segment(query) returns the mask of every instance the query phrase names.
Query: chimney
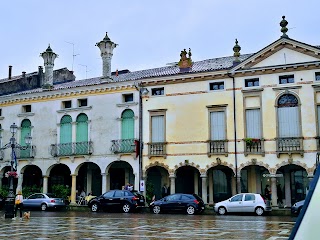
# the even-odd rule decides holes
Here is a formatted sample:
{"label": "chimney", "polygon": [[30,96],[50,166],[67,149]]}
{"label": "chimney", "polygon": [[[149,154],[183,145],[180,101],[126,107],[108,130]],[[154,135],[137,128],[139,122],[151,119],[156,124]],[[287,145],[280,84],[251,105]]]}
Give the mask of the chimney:
{"label": "chimney", "polygon": [[22,78],[25,78],[26,76],[26,72],[24,70],[22,73]]}
{"label": "chimney", "polygon": [[[45,52],[44,52],[39,55],[43,58],[44,62],[45,70],[43,86],[46,88],[49,88],[53,86],[53,74],[54,60],[59,56],[55,53],[54,53],[49,44],[49,45]],[[40,71],[40,68],[39,69]]]}
{"label": "chimney", "polygon": [[98,46],[100,50],[103,64],[102,69],[102,80],[111,80],[111,62],[113,54],[113,49],[118,45],[111,41],[107,34],[107,32],[103,40],[95,44]]}
{"label": "chimney", "polygon": [[12,66],[9,66],[9,68],[8,79],[11,79],[12,77]]}

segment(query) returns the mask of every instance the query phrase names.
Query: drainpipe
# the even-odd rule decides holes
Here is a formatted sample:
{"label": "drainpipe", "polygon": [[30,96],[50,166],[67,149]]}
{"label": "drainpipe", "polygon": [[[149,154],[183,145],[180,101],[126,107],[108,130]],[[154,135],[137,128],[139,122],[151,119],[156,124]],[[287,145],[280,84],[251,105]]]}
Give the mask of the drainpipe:
{"label": "drainpipe", "polygon": [[238,180],[238,167],[237,150],[237,130],[236,115],[235,92],[235,78],[229,72],[228,75],[231,79],[232,77],[233,85],[233,113],[234,131],[234,143],[235,159],[235,168],[236,186],[236,193],[238,193],[239,192],[237,178]]}

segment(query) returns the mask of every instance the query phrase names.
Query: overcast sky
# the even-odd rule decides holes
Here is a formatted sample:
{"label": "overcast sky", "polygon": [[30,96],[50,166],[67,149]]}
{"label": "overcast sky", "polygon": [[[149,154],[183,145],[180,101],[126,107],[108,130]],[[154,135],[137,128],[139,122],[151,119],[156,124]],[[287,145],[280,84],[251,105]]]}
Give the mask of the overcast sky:
{"label": "overcast sky", "polygon": [[[0,79],[8,77],[8,66],[13,65],[13,75],[20,75],[22,71],[31,72],[37,71],[38,66],[43,66],[43,60],[39,56],[50,44],[54,52],[59,55],[55,62],[55,69],[66,67],[71,70],[72,64],[77,80],[102,76],[102,63],[99,49],[94,45],[104,38],[106,31],[113,42],[120,44],[114,51],[112,62],[112,71],[126,69],[133,71],[165,66],[166,64],[179,61],[180,50],[191,48],[193,61],[233,55],[234,38],[238,38],[242,54],[256,52],[279,38],[281,34],[279,25],[282,15],[286,16],[289,37],[313,45],[320,45],[320,0],[299,1],[295,0],[244,0],[240,1],[230,0],[161,0],[157,1],[147,0],[90,0],[0,0]],[[73,65],[73,45],[75,56]]]}

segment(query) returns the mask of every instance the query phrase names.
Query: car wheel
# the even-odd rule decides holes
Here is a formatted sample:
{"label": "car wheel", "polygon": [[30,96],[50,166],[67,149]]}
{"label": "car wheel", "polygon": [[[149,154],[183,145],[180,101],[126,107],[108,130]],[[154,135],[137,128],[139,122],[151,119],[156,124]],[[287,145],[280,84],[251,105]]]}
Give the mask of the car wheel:
{"label": "car wheel", "polygon": [[131,208],[129,204],[127,203],[125,204],[124,204],[122,208],[123,210],[123,212],[128,213],[129,212]]}
{"label": "car wheel", "polygon": [[264,211],[262,207],[258,207],[255,209],[255,213],[259,216],[263,215]]}
{"label": "car wheel", "polygon": [[160,206],[154,206],[153,209],[152,209],[154,214],[159,214],[161,210],[160,211]]}
{"label": "car wheel", "polygon": [[189,215],[191,215],[195,214],[195,208],[192,206],[188,206],[186,212],[187,210],[187,214]]}
{"label": "car wheel", "polygon": [[225,213],[227,212],[225,207],[219,207],[218,209],[218,213],[221,215],[227,214]]}
{"label": "car wheel", "polygon": [[91,206],[91,211],[93,212],[97,212],[99,208],[98,204],[97,203],[93,203]]}
{"label": "car wheel", "polygon": [[47,209],[47,205],[44,203],[42,204],[41,205],[41,210],[44,211]]}

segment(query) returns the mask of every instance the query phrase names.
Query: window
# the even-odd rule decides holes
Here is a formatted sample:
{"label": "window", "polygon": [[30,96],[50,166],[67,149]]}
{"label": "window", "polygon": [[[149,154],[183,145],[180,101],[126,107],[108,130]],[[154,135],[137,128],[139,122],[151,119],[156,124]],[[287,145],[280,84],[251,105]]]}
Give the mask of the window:
{"label": "window", "polygon": [[210,83],[210,90],[223,90],[224,88],[224,82],[214,82]]}
{"label": "window", "polygon": [[[31,124],[30,120],[26,119],[22,121],[21,126],[20,144],[22,146],[27,146],[25,139],[28,135],[31,135]],[[30,157],[30,149],[26,149],[24,150],[20,150],[20,157],[24,157],[26,158]]]}
{"label": "window", "polygon": [[78,115],[76,121],[76,144],[75,153],[78,154],[87,154],[88,152],[89,147],[88,138],[88,118],[86,114],[82,113]]}
{"label": "window", "polygon": [[123,101],[126,102],[133,102],[133,94],[124,94],[123,97]]}
{"label": "window", "polygon": [[246,112],[246,137],[248,138],[261,139],[261,116],[260,109],[247,109]]}
{"label": "window", "polygon": [[71,105],[71,101],[63,101],[62,104],[63,102],[63,107],[64,109],[71,108],[72,104]]}
{"label": "window", "polygon": [[114,197],[124,197],[124,192],[122,191],[115,191]]}
{"label": "window", "polygon": [[23,107],[23,111],[24,113],[31,112],[31,105],[24,105]]}
{"label": "window", "polygon": [[156,142],[164,142],[165,140],[165,136],[164,132],[165,128],[164,121],[164,117],[163,115],[160,115],[156,116],[152,116],[151,119],[151,142],[155,143]]}
{"label": "window", "polygon": [[149,152],[149,156],[162,156],[166,157],[166,143],[165,130],[166,132],[165,124],[165,110],[152,110],[154,111],[150,111],[150,132],[151,130],[150,137]]}
{"label": "window", "polygon": [[282,76],[279,76],[279,84],[281,84],[294,83],[294,75],[286,75]]}
{"label": "window", "polygon": [[230,201],[233,202],[242,201],[243,195],[244,194],[240,194],[238,195],[237,195],[233,197],[232,197]]}
{"label": "window", "polygon": [[245,79],[245,87],[250,87],[259,86],[259,78],[255,78],[251,79]]}
{"label": "window", "polygon": [[2,109],[0,109],[0,116],[2,116]]}
{"label": "window", "polygon": [[316,72],[315,75],[315,79],[316,81],[320,81],[320,72]]}
{"label": "window", "polygon": [[62,117],[60,123],[60,143],[61,147],[59,150],[58,156],[59,155],[70,155],[72,152],[72,120],[71,116],[67,115],[66,115]]}
{"label": "window", "polygon": [[210,134],[211,136],[211,140],[225,140],[226,138],[226,132],[225,127],[226,129],[225,120],[225,112],[223,111],[213,111],[211,112],[210,113],[210,124],[211,130]]}
{"label": "window", "polygon": [[[78,106],[81,107],[88,106],[87,99],[79,99],[78,102]],[[71,106],[71,100],[70,102],[70,106],[69,109]]]}
{"label": "window", "polygon": [[245,196],[245,200],[243,201],[254,201],[255,199],[255,195],[251,194],[246,194]]}
{"label": "window", "polygon": [[164,95],[164,88],[163,87],[161,88],[155,88],[151,89],[152,96]]}
{"label": "window", "polygon": [[116,191],[111,191],[107,192],[104,194],[103,195],[104,198],[112,198],[115,192]]}

